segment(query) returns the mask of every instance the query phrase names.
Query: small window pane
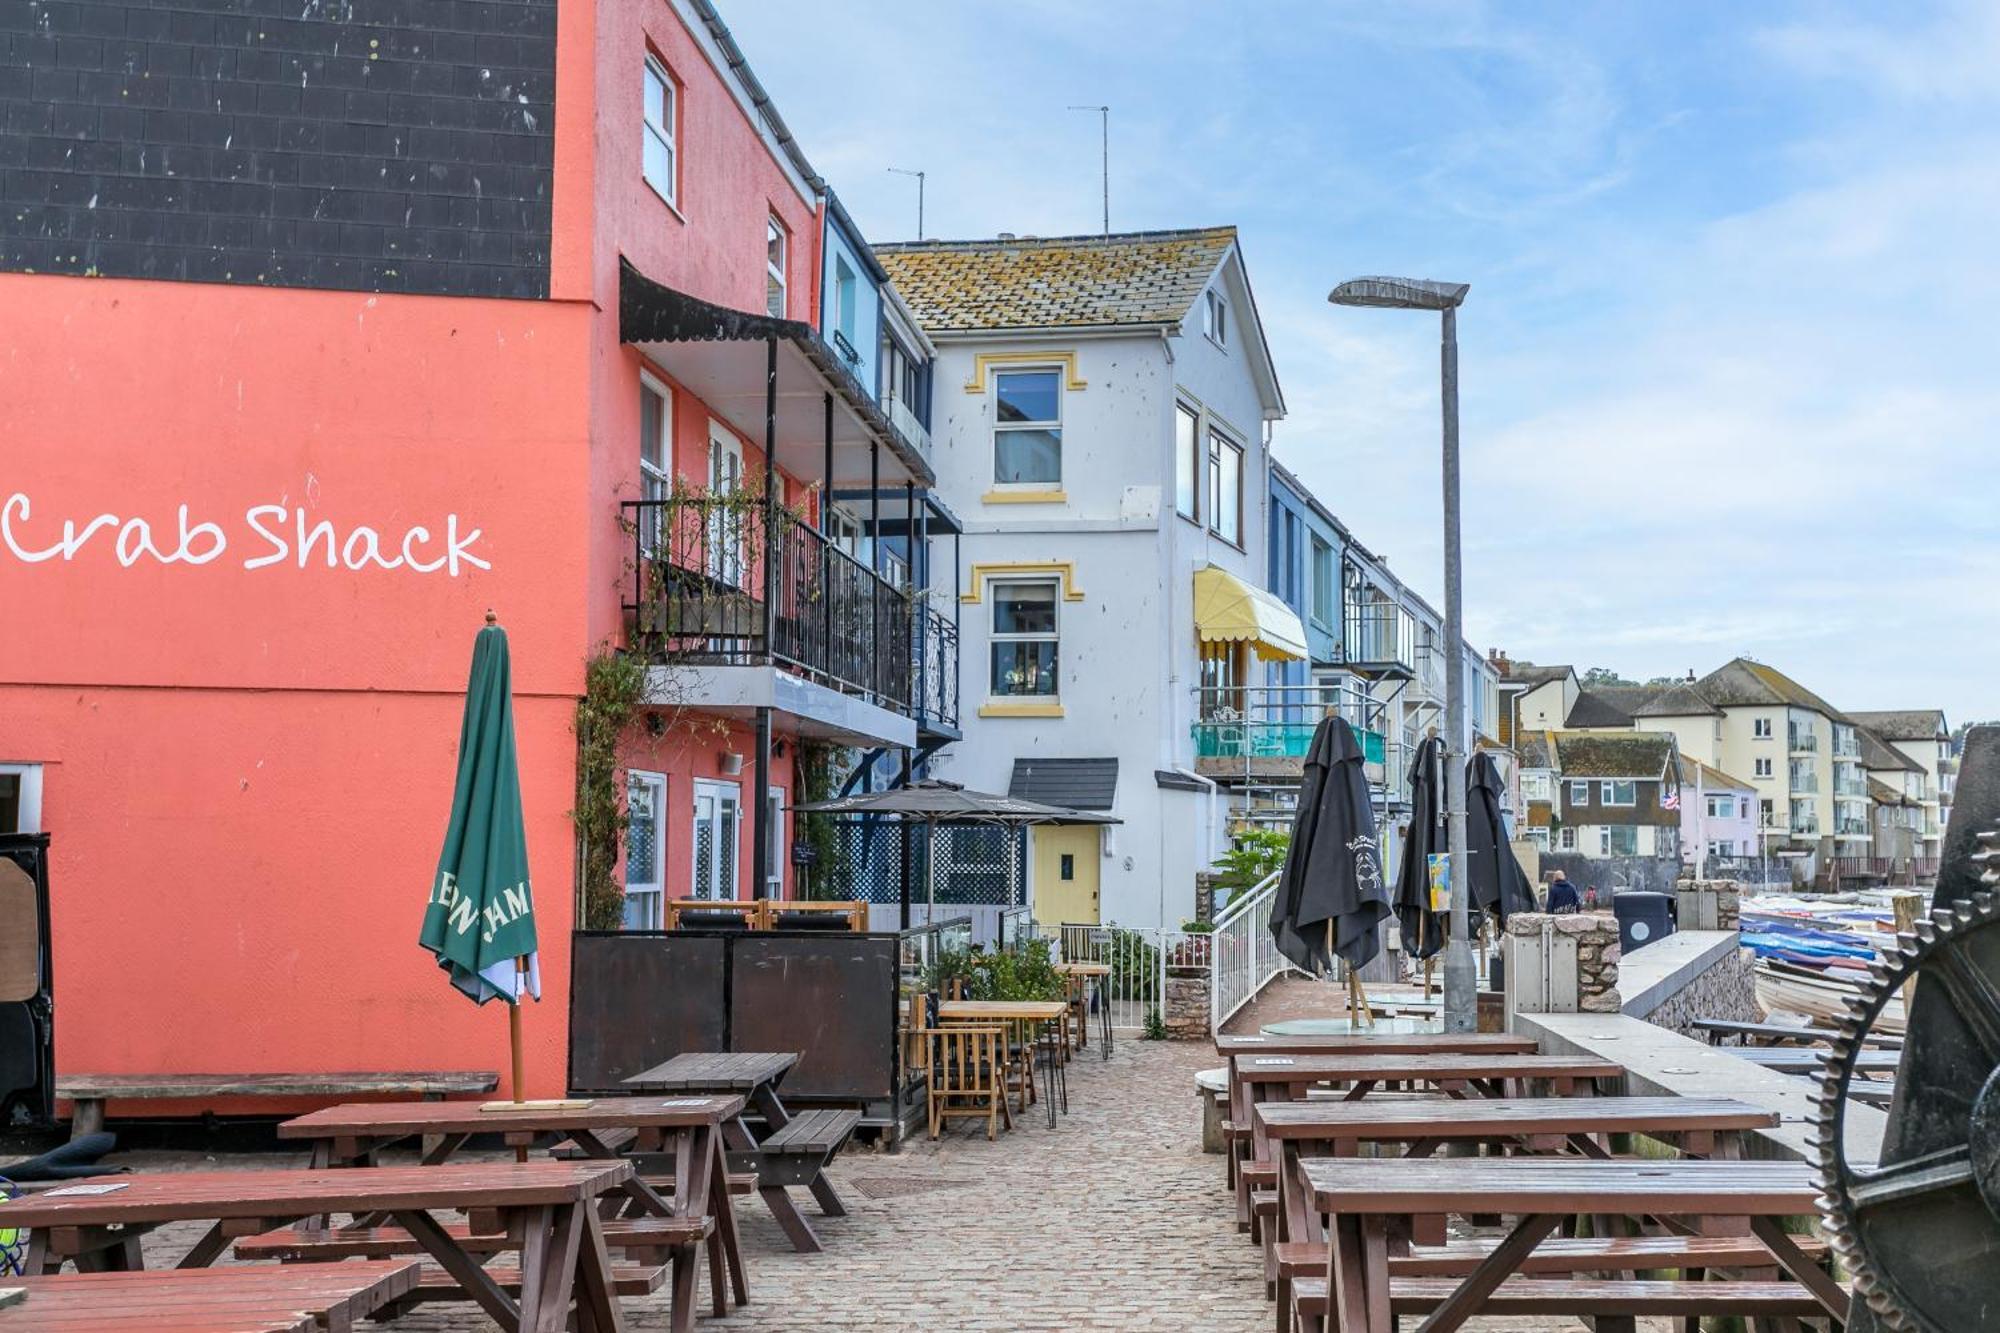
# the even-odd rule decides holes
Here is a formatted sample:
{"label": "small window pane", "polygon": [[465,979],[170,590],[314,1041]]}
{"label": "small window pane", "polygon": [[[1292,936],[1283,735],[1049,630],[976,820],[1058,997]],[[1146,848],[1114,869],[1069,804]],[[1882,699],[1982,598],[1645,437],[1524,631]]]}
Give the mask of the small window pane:
{"label": "small window pane", "polygon": [[1176,508],[1178,513],[1191,519],[1198,518],[1199,439],[1198,418],[1195,412],[1185,406],[1179,406],[1176,413],[1175,459],[1176,471]]}
{"label": "small window pane", "polygon": [[1059,483],[1061,479],[1061,434],[1059,430],[1030,429],[998,431],[995,443],[995,478],[997,482]]}
{"label": "small window pane", "polygon": [[661,395],[647,385],[641,384],[641,458],[647,468],[659,472],[665,472],[664,425],[665,403]]}
{"label": "small window pane", "polygon": [[996,376],[997,386],[998,420],[1003,423],[1018,422],[1050,422],[1059,420],[1059,380],[1057,371],[1004,372]]}
{"label": "small window pane", "polygon": [[655,805],[653,784],[642,780],[633,780],[628,785],[628,814],[626,881],[628,885],[644,888],[658,883],[660,879],[657,851],[658,813]]}
{"label": "small window pane", "polygon": [[660,71],[649,65],[645,72],[644,116],[648,123],[664,128],[667,124],[666,101],[666,82]]}
{"label": "small window pane", "polygon": [[1054,696],[1057,692],[1057,645],[1053,640],[995,642],[992,646],[992,693],[997,696]]}
{"label": "small window pane", "polygon": [[664,193],[672,195],[673,159],[671,148],[656,134],[649,130],[645,136],[644,163],[644,177]]}
{"label": "small window pane", "polygon": [[999,584],[994,586],[994,632],[1000,634],[1042,634],[1056,632],[1056,590],[1052,584]]}

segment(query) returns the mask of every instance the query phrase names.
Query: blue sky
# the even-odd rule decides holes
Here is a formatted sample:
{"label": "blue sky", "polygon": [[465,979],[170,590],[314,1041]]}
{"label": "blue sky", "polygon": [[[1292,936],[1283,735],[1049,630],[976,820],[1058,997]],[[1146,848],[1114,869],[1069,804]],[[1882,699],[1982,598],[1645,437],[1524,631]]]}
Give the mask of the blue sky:
{"label": "blue sky", "polygon": [[1092,232],[1100,225],[1097,119],[1068,105],[1110,103],[1113,229],[1237,224],[1292,414],[1275,432],[1277,455],[1434,603],[1440,588],[1435,319],[1396,312],[1334,310],[1323,297],[1342,277],[1390,272],[1471,282],[1462,318],[1468,637],[1525,659],[1608,666],[1637,677],[1710,668],[1741,652],[1775,664],[1844,708],[1943,706],[1954,721],[2000,716],[2000,439],[2000,266],[2000,4],[1544,4],[1064,3],[1018,0],[1007,6],[724,0],[725,16],[813,162],[875,240],[915,233],[915,184],[888,167],[928,171],[926,233],[934,237]]}

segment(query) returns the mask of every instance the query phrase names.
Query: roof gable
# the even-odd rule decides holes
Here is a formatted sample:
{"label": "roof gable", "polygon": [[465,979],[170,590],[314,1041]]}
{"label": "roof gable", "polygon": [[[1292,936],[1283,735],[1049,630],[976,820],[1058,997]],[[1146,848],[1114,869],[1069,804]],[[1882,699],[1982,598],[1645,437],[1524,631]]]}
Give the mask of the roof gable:
{"label": "roof gable", "polygon": [[1949,734],[1944,713],[1937,709],[1913,709],[1907,710],[1868,711],[1853,712],[1847,715],[1858,725],[1872,730],[1883,739],[1893,741],[1926,741],[1942,739]]}
{"label": "roof gable", "polygon": [[1676,748],[1672,733],[1644,732],[1614,733],[1579,733],[1565,731],[1551,736],[1556,748],[1557,765],[1564,778],[1628,778],[1638,780],[1658,780],[1664,777]]}
{"label": "roof gable", "polygon": [[875,245],[876,254],[912,310],[931,334],[1181,324],[1237,244],[1235,228],[1228,227],[1086,236],[888,243]]}
{"label": "roof gable", "polygon": [[1718,707],[1747,706],[1794,706],[1817,711],[1836,721],[1847,722],[1846,717],[1829,703],[1773,667],[1740,656],[1701,679],[1695,686],[1700,695]]}

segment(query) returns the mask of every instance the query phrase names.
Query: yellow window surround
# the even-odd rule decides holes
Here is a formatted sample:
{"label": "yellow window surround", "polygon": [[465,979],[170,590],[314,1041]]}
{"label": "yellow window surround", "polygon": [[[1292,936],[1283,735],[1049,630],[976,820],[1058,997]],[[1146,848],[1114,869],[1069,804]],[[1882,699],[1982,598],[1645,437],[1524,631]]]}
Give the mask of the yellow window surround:
{"label": "yellow window surround", "polygon": [[1064,600],[1074,602],[1085,601],[1085,593],[1077,587],[1074,561],[1042,561],[1038,562],[981,562],[973,564],[969,570],[969,588],[961,594],[961,603],[976,604],[982,601],[986,584],[992,578],[1008,578],[1030,575],[1054,575],[1058,578]]}
{"label": "yellow window surround", "polygon": [[1078,373],[1076,353],[1072,351],[1051,351],[1047,352],[1001,353],[980,353],[975,355],[972,375],[963,388],[969,394],[985,393],[987,386],[989,368],[1017,366],[1059,366],[1064,370],[1066,388],[1070,390],[1083,390],[1088,386]]}
{"label": "yellow window surround", "polygon": [[1067,503],[1066,491],[1060,488],[1027,490],[1009,490],[996,487],[982,494],[981,501],[985,504]]}
{"label": "yellow window surround", "polygon": [[1060,703],[1002,700],[982,704],[977,711],[980,717],[1058,718],[1065,716],[1064,707]]}

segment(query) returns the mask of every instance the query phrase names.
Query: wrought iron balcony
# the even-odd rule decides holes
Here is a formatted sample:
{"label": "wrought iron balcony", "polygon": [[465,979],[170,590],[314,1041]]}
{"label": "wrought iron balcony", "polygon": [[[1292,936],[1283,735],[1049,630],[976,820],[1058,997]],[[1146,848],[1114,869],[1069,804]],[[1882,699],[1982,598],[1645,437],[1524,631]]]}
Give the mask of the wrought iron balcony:
{"label": "wrought iron balcony", "polygon": [[960,725],[960,640],[958,622],[919,598],[916,604],[913,625],[915,639],[913,656],[916,666],[915,715],[922,728],[956,732]]}
{"label": "wrought iron balcony", "polygon": [[[910,594],[878,576],[792,512],[755,496],[684,491],[665,498],[625,503],[620,508],[633,536],[633,562],[625,604],[635,649],[657,663],[688,665],[774,665],[905,714],[913,712],[916,663],[924,655],[916,606]],[[951,649],[937,658],[951,663],[952,714],[956,714],[956,626]],[[923,635],[941,631],[942,618],[922,617]]]}

